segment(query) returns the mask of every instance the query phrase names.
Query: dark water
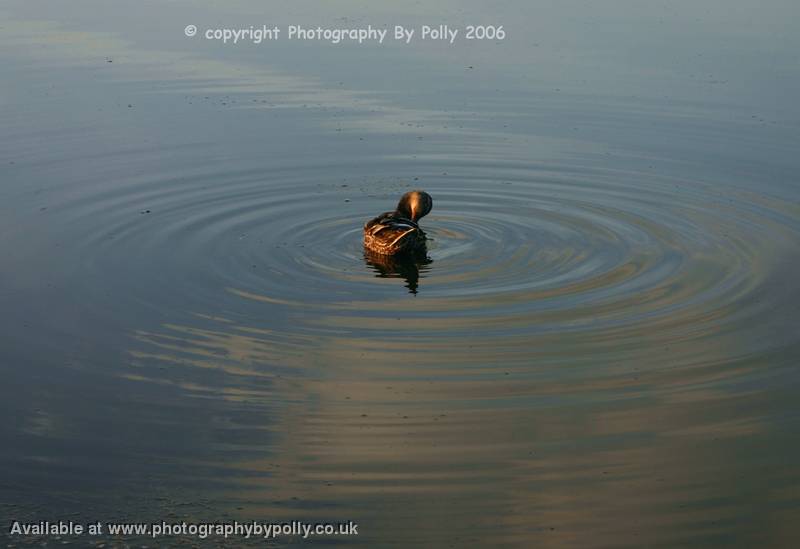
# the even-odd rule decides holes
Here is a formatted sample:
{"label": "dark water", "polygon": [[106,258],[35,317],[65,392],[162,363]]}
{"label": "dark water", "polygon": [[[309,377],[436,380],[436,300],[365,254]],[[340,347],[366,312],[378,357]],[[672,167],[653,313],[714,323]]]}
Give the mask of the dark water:
{"label": "dark water", "polygon": [[[793,547],[800,537],[798,362],[800,355],[800,244],[798,7],[792,2],[686,2],[645,6],[635,2],[504,3],[490,8],[469,2],[407,7],[381,3],[266,5],[262,2],[133,4],[110,11],[105,2],[48,6],[13,1],[0,8],[0,437],[0,518],[10,521],[356,521],[360,536],[324,541],[372,546],[667,547]],[[505,41],[366,45],[288,42],[228,45],[183,35],[187,23],[203,29],[267,24],[408,25],[505,24]],[[412,188],[425,188],[434,198],[434,211],[421,222],[431,240],[427,259],[411,264],[381,264],[363,256],[360,225]],[[7,537],[10,543],[60,545],[63,539]],[[118,543],[223,543],[186,537]]]}

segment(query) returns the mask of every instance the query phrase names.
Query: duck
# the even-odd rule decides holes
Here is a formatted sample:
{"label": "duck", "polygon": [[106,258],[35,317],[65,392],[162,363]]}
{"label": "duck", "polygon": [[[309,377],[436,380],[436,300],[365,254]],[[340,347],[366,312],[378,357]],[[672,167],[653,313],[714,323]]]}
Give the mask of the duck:
{"label": "duck", "polygon": [[389,256],[407,253],[415,253],[426,248],[426,236],[418,224],[419,219],[426,215],[431,211],[433,203],[431,196],[426,192],[418,190],[408,192],[403,195],[394,211],[386,212],[368,221],[364,226],[364,248],[375,254]]}

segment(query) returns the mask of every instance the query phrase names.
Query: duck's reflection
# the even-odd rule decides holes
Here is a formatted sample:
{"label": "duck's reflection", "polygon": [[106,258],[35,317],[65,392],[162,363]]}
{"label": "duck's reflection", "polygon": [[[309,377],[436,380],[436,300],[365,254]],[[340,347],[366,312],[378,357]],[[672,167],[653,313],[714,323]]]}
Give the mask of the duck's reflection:
{"label": "duck's reflection", "polygon": [[433,261],[427,254],[425,247],[415,252],[393,255],[393,256],[377,254],[366,249],[364,251],[364,259],[366,264],[376,273],[376,277],[385,278],[403,278],[410,293],[417,294],[420,274],[426,272]]}

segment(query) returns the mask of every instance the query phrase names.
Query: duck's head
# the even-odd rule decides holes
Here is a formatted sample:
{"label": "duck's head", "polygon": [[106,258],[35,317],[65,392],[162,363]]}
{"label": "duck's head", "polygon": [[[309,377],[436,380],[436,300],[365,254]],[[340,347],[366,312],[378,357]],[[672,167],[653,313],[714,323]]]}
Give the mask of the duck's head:
{"label": "duck's head", "polygon": [[432,207],[432,199],[430,195],[423,191],[411,191],[406,193],[401,197],[396,210],[401,216],[416,222],[431,211]]}

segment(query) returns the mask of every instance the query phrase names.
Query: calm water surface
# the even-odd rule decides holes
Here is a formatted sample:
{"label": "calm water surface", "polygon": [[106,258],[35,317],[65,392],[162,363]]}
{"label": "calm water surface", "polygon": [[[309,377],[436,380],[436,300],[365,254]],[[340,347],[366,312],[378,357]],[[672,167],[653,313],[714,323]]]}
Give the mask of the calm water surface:
{"label": "calm water surface", "polygon": [[[11,0],[0,7],[0,460],[0,514],[5,534],[10,520],[145,521],[356,521],[360,536],[324,542],[371,546],[664,547],[792,547],[800,538],[800,408],[797,403],[800,333],[799,70],[796,2],[632,2],[504,2],[491,8],[474,2],[405,6],[384,2],[309,3],[215,2],[33,3]],[[227,44],[183,36],[189,23],[205,28],[300,24],[331,26],[504,24],[505,41],[366,45],[288,42]],[[376,263],[362,254],[360,226],[414,187],[433,195],[434,211],[421,222],[431,239],[428,258],[415,264]],[[10,543],[60,545],[63,540],[14,537]],[[188,537],[161,539],[174,545],[199,542]],[[140,546],[153,541],[129,538],[116,543]]]}

